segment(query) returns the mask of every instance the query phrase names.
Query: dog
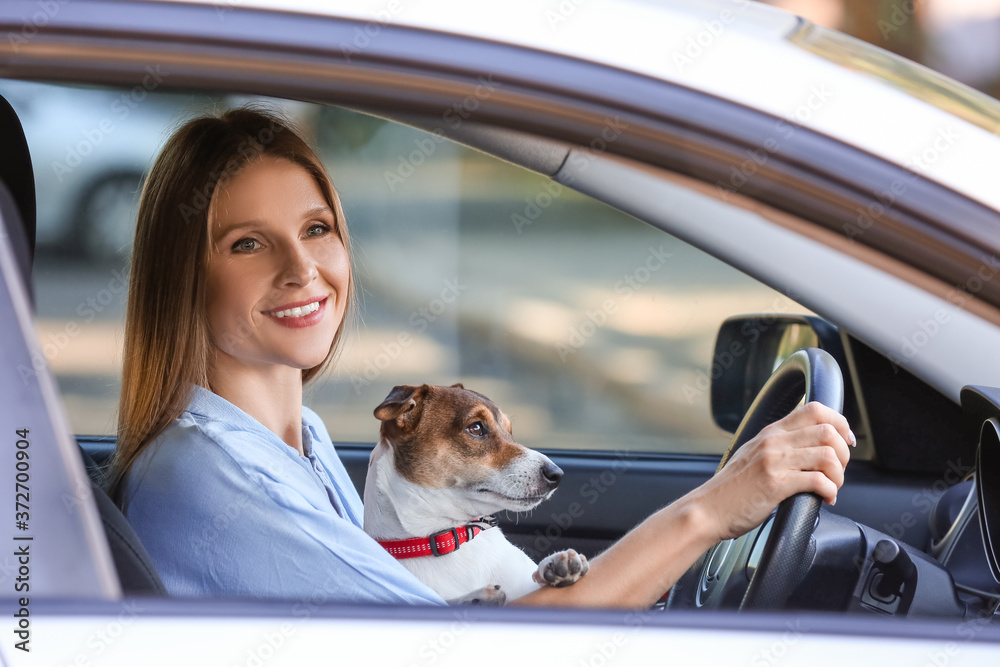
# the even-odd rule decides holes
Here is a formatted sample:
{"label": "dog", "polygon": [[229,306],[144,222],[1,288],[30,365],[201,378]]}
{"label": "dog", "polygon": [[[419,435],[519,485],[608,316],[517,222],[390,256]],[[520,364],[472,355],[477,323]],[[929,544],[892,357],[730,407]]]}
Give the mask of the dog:
{"label": "dog", "polygon": [[416,576],[450,603],[503,604],[544,586],[567,586],[579,580],[589,568],[585,555],[569,550],[550,555],[537,564],[505,538],[492,515],[503,510],[518,512],[531,510],[552,495],[564,473],[549,458],[514,441],[510,419],[488,398],[457,384],[450,386],[396,386],[373,413],[381,421],[380,438],[370,457],[364,493],[364,529]]}

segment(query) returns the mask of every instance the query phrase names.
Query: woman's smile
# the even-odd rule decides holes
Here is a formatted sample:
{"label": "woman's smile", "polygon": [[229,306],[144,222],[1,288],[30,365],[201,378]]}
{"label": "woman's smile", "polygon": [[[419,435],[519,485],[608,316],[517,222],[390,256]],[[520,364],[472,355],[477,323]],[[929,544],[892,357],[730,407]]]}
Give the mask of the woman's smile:
{"label": "woman's smile", "polygon": [[300,328],[312,326],[321,321],[326,311],[326,304],[328,297],[321,297],[284,305],[276,309],[264,312],[264,314],[281,325],[291,328]]}

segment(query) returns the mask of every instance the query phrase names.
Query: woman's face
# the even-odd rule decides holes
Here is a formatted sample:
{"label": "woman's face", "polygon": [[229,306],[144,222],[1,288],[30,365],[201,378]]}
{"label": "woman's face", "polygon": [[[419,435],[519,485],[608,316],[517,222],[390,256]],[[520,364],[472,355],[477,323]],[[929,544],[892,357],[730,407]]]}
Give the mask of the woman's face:
{"label": "woman's face", "polygon": [[213,366],[262,371],[277,364],[303,370],[320,364],[327,355],[346,308],[350,270],[347,250],[337,232],[334,214],[314,179],[304,168],[281,158],[264,157],[245,168],[226,183],[221,184],[213,201],[214,219],[209,228],[209,258],[207,267],[206,308],[211,340],[218,352]]}

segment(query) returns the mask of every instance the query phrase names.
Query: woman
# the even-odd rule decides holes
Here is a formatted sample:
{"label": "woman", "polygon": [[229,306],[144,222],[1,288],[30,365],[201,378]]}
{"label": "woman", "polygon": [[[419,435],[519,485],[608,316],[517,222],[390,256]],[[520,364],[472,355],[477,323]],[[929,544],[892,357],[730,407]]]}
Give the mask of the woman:
{"label": "woman", "polygon": [[[348,234],[339,200],[318,158],[289,126],[271,114],[245,109],[188,122],[168,141],[147,179],[139,209],[127,315],[118,445],[110,473],[110,487],[146,546],[170,594],[327,599],[337,601],[441,604],[440,599],[362,532],[362,505],[320,419],[302,404],[302,384],[317,376],[336,354],[350,310],[353,295]],[[593,562],[588,576],[572,587],[542,589],[516,601],[525,604],[645,607],[652,603],[711,545],[757,526],[781,499],[808,490],[834,502],[854,438],[843,416],[813,403],[771,426],[741,449],[719,475],[642,523]]]}

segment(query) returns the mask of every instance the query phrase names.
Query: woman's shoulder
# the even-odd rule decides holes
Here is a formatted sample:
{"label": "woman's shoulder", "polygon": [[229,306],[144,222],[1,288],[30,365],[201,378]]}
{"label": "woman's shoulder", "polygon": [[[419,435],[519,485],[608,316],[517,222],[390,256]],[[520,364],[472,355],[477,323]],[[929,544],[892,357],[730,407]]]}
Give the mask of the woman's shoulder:
{"label": "woman's shoulder", "polygon": [[196,386],[188,406],[161,436],[162,446],[180,450],[192,447],[202,448],[207,447],[231,458],[240,465],[256,467],[260,461],[268,462],[293,460],[298,453],[288,447],[272,432],[251,416],[225,399],[202,387]]}
{"label": "woman's shoulder", "polygon": [[188,512],[192,517],[211,515],[215,508],[234,503],[264,505],[285,485],[308,490],[300,470],[288,462],[282,452],[264,442],[256,434],[227,428],[224,423],[185,412],[148,445],[132,467],[126,479],[123,499],[129,515],[149,518],[176,511]]}
{"label": "woman's shoulder", "polygon": [[185,487],[194,488],[207,476],[217,476],[241,467],[229,452],[234,444],[219,436],[221,432],[210,423],[203,422],[194,415],[185,412],[167,427],[164,431],[145,447],[133,466],[129,476],[131,482],[147,479],[155,479],[168,484],[183,480]]}
{"label": "woman's shoulder", "polygon": [[160,469],[168,468],[182,470],[193,468],[200,474],[214,474],[234,467],[251,476],[260,471],[276,472],[294,462],[297,452],[286,446],[262,426],[252,428],[215,416],[208,416],[186,411],[152,442],[139,459],[148,458],[148,466]]}
{"label": "woman's shoulder", "polygon": [[[308,461],[254,419],[223,399],[202,388],[197,388],[187,409],[144,449],[129,473],[126,492],[128,496],[144,495],[147,499],[174,496],[182,489],[185,498],[214,499],[226,495],[264,492],[268,496],[283,498],[293,491],[309,504],[318,505],[329,502],[323,485],[310,469]],[[321,419],[313,411],[303,408],[303,424],[313,432],[309,441],[316,445],[316,455],[338,480],[347,475],[336,476],[341,466]]]}

